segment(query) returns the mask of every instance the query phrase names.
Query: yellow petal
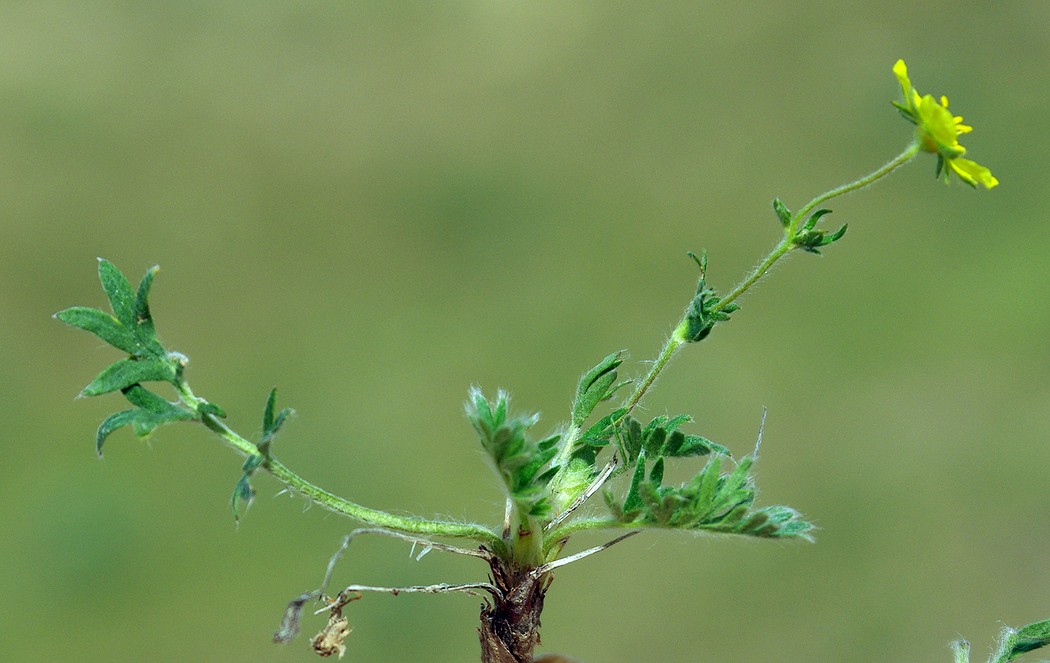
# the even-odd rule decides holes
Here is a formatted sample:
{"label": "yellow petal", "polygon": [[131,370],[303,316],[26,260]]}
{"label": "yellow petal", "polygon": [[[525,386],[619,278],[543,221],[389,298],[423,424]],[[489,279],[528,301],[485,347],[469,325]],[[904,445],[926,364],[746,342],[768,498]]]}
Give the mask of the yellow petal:
{"label": "yellow petal", "polygon": [[963,158],[948,159],[948,164],[959,177],[972,186],[980,183],[988,189],[994,188],[1000,183],[991,173],[989,169],[971,160]]}

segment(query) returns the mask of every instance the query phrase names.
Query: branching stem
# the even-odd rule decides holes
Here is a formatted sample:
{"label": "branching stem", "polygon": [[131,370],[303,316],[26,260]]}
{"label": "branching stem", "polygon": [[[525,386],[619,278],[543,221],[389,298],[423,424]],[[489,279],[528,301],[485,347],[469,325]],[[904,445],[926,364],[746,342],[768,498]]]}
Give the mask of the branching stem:
{"label": "branching stem", "polygon": [[[913,142],[904,151],[876,170],[852,182],[841,185],[815,197],[794,214],[784,230],[784,237],[754,269],[735,287],[713,306],[713,311],[720,311],[742,295],[756,283],[785,255],[797,247],[796,241],[800,226],[811,212],[819,205],[831,199],[865,187],[886,176],[915,157],[921,148],[919,142]],[[685,334],[688,324],[688,317],[684,316],[677,326],[645,377],[637,386],[624,404],[625,411],[619,421],[627,417],[643,398],[676,353],[686,343]],[[555,528],[599,490],[620,464],[619,454],[614,450],[610,459],[583,493],[547,525],[548,539],[548,548],[564,537],[549,535]]]}

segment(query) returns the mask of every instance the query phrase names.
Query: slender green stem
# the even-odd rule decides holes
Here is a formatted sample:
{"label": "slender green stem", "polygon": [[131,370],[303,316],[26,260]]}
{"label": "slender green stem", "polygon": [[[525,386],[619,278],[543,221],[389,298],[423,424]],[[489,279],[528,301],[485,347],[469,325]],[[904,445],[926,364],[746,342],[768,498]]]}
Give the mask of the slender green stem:
{"label": "slender green stem", "polygon": [[544,538],[544,554],[548,555],[549,551],[573,534],[584,531],[624,529],[638,529],[639,525],[635,523],[624,523],[609,517],[599,517],[595,518],[580,518],[572,521],[547,533]]}
{"label": "slender green stem", "polygon": [[799,222],[819,205],[828,200],[865,187],[884,177],[916,156],[921,148],[919,142],[913,142],[902,153],[871,173],[850,183],[844,184],[816,197],[796,213],[793,217],[790,230],[792,234],[797,230]]}
{"label": "slender green stem", "polygon": [[676,352],[685,342],[679,335],[676,328],[676,333],[673,333],[656,359],[644,379],[640,382],[624,405],[626,411],[622,415],[621,420],[630,414],[654,383],[656,379],[672,358]]}
{"label": "slender green stem", "polygon": [[[281,483],[333,512],[376,526],[413,534],[472,539],[485,545],[496,554],[500,554],[505,546],[499,535],[488,528],[478,524],[437,521],[393,514],[361,505],[334,494],[306,480],[268,453],[260,466],[265,469]],[[235,449],[246,456],[259,455],[260,451],[257,446],[234,431],[215,415],[205,414],[200,418],[204,424]],[[184,381],[178,389],[183,401],[195,410],[205,401],[195,396]]]}
{"label": "slender green stem", "polygon": [[791,235],[786,235],[751,273],[723,298],[713,306],[713,310],[722,310],[745,292],[768,272],[777,261],[794,247],[793,240],[793,231]]}
{"label": "slender green stem", "polygon": [[[713,306],[713,311],[721,311],[747,291],[769,271],[778,260],[798,246],[800,225],[818,205],[831,199],[867,186],[884,177],[916,156],[920,148],[918,143],[914,142],[900,154],[876,170],[852,182],[837,187],[817,196],[795,213],[784,229],[784,236],[762,261],[734,288]],[[566,508],[548,523],[544,555],[558,541],[574,531],[577,523],[583,523],[585,528],[589,528],[589,523],[599,523],[593,527],[609,527],[608,521],[583,520],[558,527],[565,519],[595,493],[612,474],[621,461],[615,451],[602,471],[598,473],[592,483]],[[637,386],[625,403],[625,410],[619,421],[627,417],[650,389],[680,347],[687,342],[685,338],[688,321],[688,314],[679,323],[645,377]]]}
{"label": "slender green stem", "polygon": [[795,247],[795,239],[800,225],[817,206],[831,199],[865,187],[884,177],[916,156],[920,148],[918,143],[914,142],[900,154],[873,172],[854,181],[832,189],[814,198],[793,215],[791,221],[785,229],[784,237],[751,273],[727,294],[714,306],[714,310],[722,310],[745,292],[767,273],[776,262]]}

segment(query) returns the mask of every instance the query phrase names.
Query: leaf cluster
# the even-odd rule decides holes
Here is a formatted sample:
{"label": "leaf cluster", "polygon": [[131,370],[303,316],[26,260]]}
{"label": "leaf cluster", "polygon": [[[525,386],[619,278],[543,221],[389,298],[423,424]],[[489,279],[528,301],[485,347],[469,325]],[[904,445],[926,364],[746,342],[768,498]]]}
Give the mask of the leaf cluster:
{"label": "leaf cluster", "polygon": [[[803,520],[795,510],[780,506],[754,508],[756,490],[750,472],[755,458],[745,457],[726,473],[721,471],[731,454],[727,448],[700,435],[686,433],[680,428],[693,420],[689,415],[658,416],[644,424],[620,407],[604,415],[587,428],[582,428],[600,403],[607,400],[626,383],[617,382],[617,370],[623,360],[623,351],[608,355],[581,376],[571,413],[570,435],[534,439],[528,434],[538,421],[537,415],[512,416],[507,395],[500,391],[494,401],[487,400],[477,388],[471,390],[466,410],[468,417],[506,486],[507,492],[520,513],[542,519],[550,516],[552,505],[560,509],[577,499],[598,475],[598,454],[609,448],[619,459],[613,476],[631,472],[630,484],[621,496],[608,489],[604,496],[616,522],[633,526],[712,531],[762,537],[807,537],[813,525]],[[662,485],[668,463],[709,455],[710,459],[691,480],[675,487]]]}
{"label": "leaf cluster", "polygon": [[[81,392],[81,396],[96,396],[119,391],[133,407],[111,414],[102,421],[96,432],[96,450],[99,455],[108,436],[121,427],[130,426],[136,437],[145,438],[161,425],[184,421],[199,421],[222,435],[225,426],[218,421],[227,415],[218,405],[193,396],[184,382],[183,371],[188,361],[184,355],[166,349],[157,336],[148,301],[151,286],[159,268],[155,266],[148,270],[134,290],[125,275],[109,261],[99,258],[98,278],[108,299],[112,313],[88,307],[71,307],[55,314],[55,318],[73,327],[90,332],[127,355],[103,370]],[[269,459],[269,446],[291,411],[286,408],[278,412],[275,407],[276,391],[271,390],[264,410],[262,439],[245,461],[231,500],[235,519],[241,504],[249,505],[255,493],[250,481],[255,471]],[[167,383],[175,389],[180,399],[171,402],[145,386],[144,383]]]}
{"label": "leaf cluster", "polygon": [[187,361],[184,355],[167,351],[157,337],[148,302],[149,291],[159,267],[154,266],[148,270],[134,291],[124,275],[110,261],[99,258],[98,277],[109,301],[112,314],[88,307],[72,307],[56,313],[54,317],[71,326],[90,332],[128,355],[105,368],[81,392],[81,396],[94,396],[120,391],[134,407],[112,414],[101,423],[96,433],[96,450],[101,455],[103,444],[110,433],[123,426],[130,425],[137,437],[144,438],[161,425],[178,421],[198,420],[205,412],[224,417],[221,409],[211,403],[203,403],[196,409],[191,409],[181,402],[171,402],[142,386],[145,382],[165,382],[177,388],[182,384],[182,373]]}
{"label": "leaf cluster", "polygon": [[235,486],[231,500],[231,507],[235,520],[239,520],[240,505],[244,504],[245,511],[249,507],[255,495],[255,491],[251,484],[251,480],[256,470],[270,458],[270,446],[284,422],[294,411],[290,408],[285,408],[278,412],[276,410],[276,387],[269,392],[263,415],[262,438],[256,446],[259,452],[249,455],[242,466],[242,475]]}
{"label": "leaf cluster", "polygon": [[707,255],[705,250],[699,257],[691,252],[687,254],[697,263],[700,273],[694,296],[686,310],[682,338],[688,342],[699,342],[708,336],[716,323],[729,320],[730,314],[739,309],[738,305],[734,303],[721,304],[722,300],[706,282],[707,264]]}
{"label": "leaf cluster", "polygon": [[[836,231],[830,233],[822,229],[816,229],[816,224],[824,216],[832,212],[828,209],[819,209],[812,213],[802,225],[796,229],[790,239],[794,246],[810,253],[820,254],[820,248],[828,245],[842,238],[846,231],[848,224],[844,224]],[[792,229],[793,214],[779,198],[775,198],[773,202],[773,209],[782,226],[788,231]]]}
{"label": "leaf cluster", "polygon": [[665,456],[657,457],[647,472],[648,460],[644,449],[638,458],[628,491],[622,499],[617,499],[611,490],[605,492],[606,502],[618,521],[632,525],[706,531],[769,538],[808,538],[813,526],[802,518],[798,512],[786,506],[753,507],[757,490],[749,473],[754,461],[754,456],[743,457],[728,474],[721,471],[726,455],[715,453],[691,480],[676,486],[663,486]]}
{"label": "leaf cluster", "polygon": [[557,471],[556,466],[544,469],[557,453],[561,435],[553,435],[540,440],[534,440],[528,435],[529,431],[538,421],[539,415],[511,416],[509,412],[509,396],[500,390],[494,402],[490,402],[477,387],[470,389],[466,410],[468,418],[478,434],[482,445],[493,461],[498,474],[504,482],[508,495],[514,502],[519,512],[534,517],[544,517],[550,512],[550,504],[546,490],[547,484]]}

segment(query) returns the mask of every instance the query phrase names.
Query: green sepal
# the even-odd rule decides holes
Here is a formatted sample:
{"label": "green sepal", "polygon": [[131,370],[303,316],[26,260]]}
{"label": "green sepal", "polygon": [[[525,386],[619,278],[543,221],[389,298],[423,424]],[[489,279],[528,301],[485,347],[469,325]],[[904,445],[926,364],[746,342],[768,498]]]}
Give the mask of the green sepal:
{"label": "green sepal", "polygon": [[572,408],[572,414],[571,419],[572,425],[578,427],[588,418],[599,403],[610,398],[623,383],[617,386],[616,381],[617,377],[616,368],[621,366],[626,351],[621,350],[607,356],[595,366],[581,376]]}
{"label": "green sepal", "polygon": [[178,373],[178,367],[171,359],[151,357],[137,358],[132,357],[117,361],[105,369],[88,385],[81,392],[81,396],[94,396],[124,389],[134,384],[144,382],[160,381],[175,384]]}
{"label": "green sepal", "polygon": [[255,491],[250,482],[255,470],[263,463],[264,459],[263,455],[253,454],[246,459],[242,467],[242,475],[236,484],[231,499],[231,508],[235,521],[239,523],[240,515],[240,505],[244,503],[244,512],[246,513],[252,502],[255,495]]}
{"label": "green sepal", "polygon": [[845,234],[848,224],[844,225],[834,232],[829,234],[824,230],[814,229],[817,223],[824,215],[832,213],[830,209],[820,209],[813,213],[798,231],[792,241],[796,247],[811,253],[820,254],[820,247],[828,245],[840,239]]}
{"label": "green sepal", "polygon": [[788,228],[792,219],[792,213],[777,196],[773,201],[772,205],[775,213],[783,227]]}

